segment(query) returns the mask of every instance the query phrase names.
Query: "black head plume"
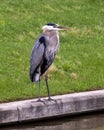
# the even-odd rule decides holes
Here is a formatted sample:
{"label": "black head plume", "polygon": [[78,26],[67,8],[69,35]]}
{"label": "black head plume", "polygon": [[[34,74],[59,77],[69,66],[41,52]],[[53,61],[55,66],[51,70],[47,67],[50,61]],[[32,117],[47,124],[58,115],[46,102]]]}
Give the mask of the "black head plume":
{"label": "black head plume", "polygon": [[58,26],[54,23],[49,23],[45,25],[51,26],[55,26],[53,27]]}

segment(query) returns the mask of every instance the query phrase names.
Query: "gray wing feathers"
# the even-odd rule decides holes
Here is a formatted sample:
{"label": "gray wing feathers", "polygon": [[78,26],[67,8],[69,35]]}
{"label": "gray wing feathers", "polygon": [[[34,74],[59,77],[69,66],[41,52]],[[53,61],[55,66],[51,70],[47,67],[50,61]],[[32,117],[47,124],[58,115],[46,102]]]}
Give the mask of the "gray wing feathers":
{"label": "gray wing feathers", "polygon": [[30,61],[30,76],[34,74],[34,72],[39,65],[40,65],[44,54],[44,50],[45,50],[44,44],[43,44],[38,41],[37,41],[32,50]]}

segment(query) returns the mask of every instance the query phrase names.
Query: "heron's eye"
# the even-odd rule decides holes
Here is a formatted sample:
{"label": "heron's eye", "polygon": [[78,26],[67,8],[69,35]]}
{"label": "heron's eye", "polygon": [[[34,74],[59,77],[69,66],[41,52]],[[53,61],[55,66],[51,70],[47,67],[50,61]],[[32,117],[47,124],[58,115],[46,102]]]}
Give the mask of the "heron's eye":
{"label": "heron's eye", "polygon": [[55,28],[58,26],[56,25],[52,26]]}

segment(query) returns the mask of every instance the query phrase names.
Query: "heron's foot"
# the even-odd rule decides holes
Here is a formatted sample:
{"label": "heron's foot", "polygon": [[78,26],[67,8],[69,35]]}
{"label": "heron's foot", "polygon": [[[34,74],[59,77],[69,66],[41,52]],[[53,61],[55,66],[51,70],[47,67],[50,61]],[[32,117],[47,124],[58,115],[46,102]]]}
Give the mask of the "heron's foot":
{"label": "heron's foot", "polygon": [[47,101],[55,101],[55,99],[53,99],[50,97],[48,97]]}
{"label": "heron's foot", "polygon": [[37,102],[45,102],[40,98],[38,98]]}
{"label": "heron's foot", "polygon": [[48,97],[48,101],[52,101],[55,100],[50,97]]}

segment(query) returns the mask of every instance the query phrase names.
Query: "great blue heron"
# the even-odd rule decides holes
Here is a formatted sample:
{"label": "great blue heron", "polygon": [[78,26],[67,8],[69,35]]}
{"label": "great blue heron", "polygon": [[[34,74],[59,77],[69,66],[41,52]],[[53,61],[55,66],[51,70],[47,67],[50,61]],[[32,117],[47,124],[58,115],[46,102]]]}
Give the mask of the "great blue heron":
{"label": "great blue heron", "polygon": [[[42,30],[43,30],[42,34],[37,38],[35,45],[34,45],[31,53],[30,64],[30,78],[32,82],[38,82],[38,95],[39,101],[41,100],[40,95],[40,78],[47,70],[53,62],[55,58],[55,56],[58,50],[60,42],[59,44],[59,32],[57,31],[62,30],[67,30],[70,28],[66,28],[62,26],[60,26],[54,23],[49,23],[44,26],[43,26]],[[48,76],[46,73],[45,78],[48,94],[48,99],[51,100],[49,88],[48,83]]]}

